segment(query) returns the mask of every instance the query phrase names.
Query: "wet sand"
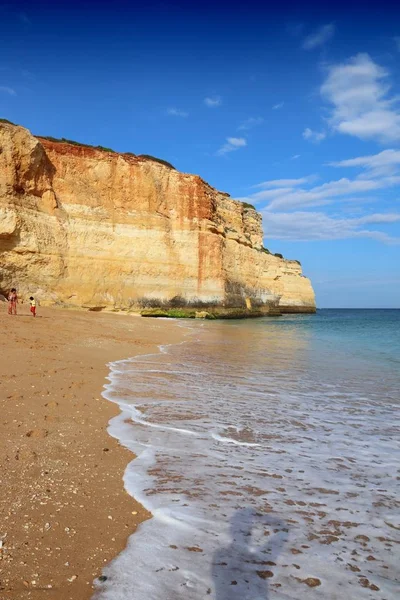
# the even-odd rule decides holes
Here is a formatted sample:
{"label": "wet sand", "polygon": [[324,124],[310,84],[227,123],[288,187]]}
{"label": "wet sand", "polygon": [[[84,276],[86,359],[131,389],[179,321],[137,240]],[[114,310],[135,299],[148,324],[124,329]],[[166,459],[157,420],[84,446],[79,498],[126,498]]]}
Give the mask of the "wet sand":
{"label": "wet sand", "polygon": [[0,597],[5,600],[35,599],[64,600],[85,600],[93,595],[93,579],[101,575],[101,568],[124,548],[128,537],[149,514],[124,491],[122,479],[124,469],[133,456],[106,433],[108,420],[118,413],[118,407],[102,398],[101,393],[108,371],[107,362],[155,351],[158,344],[179,341],[183,331],[171,322],[114,314],[39,308],[36,319],[30,316],[27,304],[20,305],[17,317],[7,315],[7,303],[0,303],[0,319],[3,345],[0,368],[0,484],[1,488],[0,501]]}

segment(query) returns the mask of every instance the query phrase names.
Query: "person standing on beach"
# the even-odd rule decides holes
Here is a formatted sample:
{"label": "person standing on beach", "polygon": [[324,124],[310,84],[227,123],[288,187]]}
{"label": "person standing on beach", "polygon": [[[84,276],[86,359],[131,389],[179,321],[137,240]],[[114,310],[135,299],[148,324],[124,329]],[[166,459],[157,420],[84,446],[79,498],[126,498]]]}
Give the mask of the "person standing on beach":
{"label": "person standing on beach", "polygon": [[9,302],[8,309],[8,314],[12,315],[12,314],[16,315],[17,313],[17,308],[18,298],[17,293],[15,288],[12,288],[9,294],[8,299],[8,304]]}
{"label": "person standing on beach", "polygon": [[29,299],[30,301],[30,312],[31,312],[33,317],[37,316],[36,315],[36,302],[34,298],[34,297],[31,296]]}

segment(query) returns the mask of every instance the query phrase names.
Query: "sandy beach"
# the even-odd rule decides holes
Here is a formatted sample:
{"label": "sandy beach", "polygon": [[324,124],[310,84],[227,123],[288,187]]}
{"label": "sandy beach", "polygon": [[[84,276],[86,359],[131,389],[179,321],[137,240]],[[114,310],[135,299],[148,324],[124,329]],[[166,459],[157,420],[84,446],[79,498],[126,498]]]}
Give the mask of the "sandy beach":
{"label": "sandy beach", "polygon": [[102,398],[101,393],[108,371],[107,362],[154,351],[158,344],[178,340],[183,334],[172,322],[143,319],[129,315],[39,308],[37,318],[30,317],[27,303],[19,304],[17,317],[8,316],[6,302],[0,304],[0,314],[3,344],[0,374],[1,427],[0,442],[1,455],[0,534],[0,595],[2,599],[45,598],[57,600],[85,600],[93,594],[92,580],[101,575],[101,569],[125,547],[127,538],[149,514],[125,492],[122,480],[124,469],[133,456],[106,433],[107,423],[118,411],[118,407]]}

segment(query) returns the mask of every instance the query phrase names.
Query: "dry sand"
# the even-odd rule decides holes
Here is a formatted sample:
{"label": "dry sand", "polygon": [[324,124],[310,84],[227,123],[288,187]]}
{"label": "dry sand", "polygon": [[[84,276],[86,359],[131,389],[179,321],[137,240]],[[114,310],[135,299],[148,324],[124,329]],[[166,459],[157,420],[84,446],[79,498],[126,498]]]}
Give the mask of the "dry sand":
{"label": "dry sand", "polygon": [[156,350],[156,344],[177,341],[182,338],[182,331],[175,323],[124,315],[39,308],[37,318],[30,316],[27,304],[19,305],[19,313],[16,317],[7,315],[7,303],[0,303],[2,342],[0,377],[1,426],[0,433],[0,541],[0,599],[86,600],[93,594],[93,579],[101,575],[101,568],[124,548],[127,539],[141,521],[149,517],[145,510],[124,491],[122,479],[124,469],[133,456],[106,433],[108,420],[118,412],[118,407],[102,398],[101,391],[108,372],[106,362]]}

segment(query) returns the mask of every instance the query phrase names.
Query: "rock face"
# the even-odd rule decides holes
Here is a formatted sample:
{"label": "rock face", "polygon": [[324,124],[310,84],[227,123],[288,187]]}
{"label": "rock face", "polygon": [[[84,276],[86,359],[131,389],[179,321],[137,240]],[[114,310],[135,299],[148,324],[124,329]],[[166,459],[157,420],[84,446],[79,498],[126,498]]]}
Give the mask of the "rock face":
{"label": "rock face", "polygon": [[22,127],[0,122],[0,293],[15,285],[22,294],[31,293],[43,301],[80,306],[124,308],[162,304],[183,304],[245,307],[250,301],[252,305],[275,304],[287,312],[315,312],[315,299],[310,280],[302,276],[299,262],[280,259],[262,250],[261,216],[253,209],[212,188],[198,176],[181,173],[162,163],[143,157],[109,152],[89,147],[51,141],[35,137]]}

